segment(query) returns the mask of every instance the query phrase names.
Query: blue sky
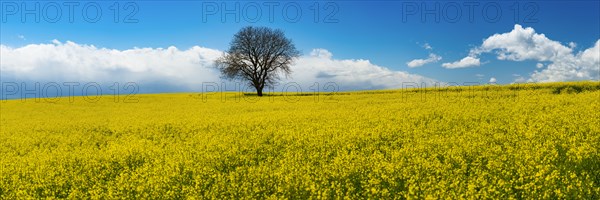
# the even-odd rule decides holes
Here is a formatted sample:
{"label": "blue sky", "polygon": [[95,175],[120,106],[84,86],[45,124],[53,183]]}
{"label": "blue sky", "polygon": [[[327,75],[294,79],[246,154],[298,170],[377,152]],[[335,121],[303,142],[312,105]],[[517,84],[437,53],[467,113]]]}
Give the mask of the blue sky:
{"label": "blue sky", "polygon": [[[25,70],[16,69],[22,66],[38,69],[50,65],[60,65],[64,61],[49,60],[47,65],[41,57],[36,63],[21,64],[22,60],[15,57],[28,55],[24,46],[46,44],[56,47],[71,41],[74,45],[121,51],[137,48],[166,49],[172,46],[183,52],[196,46],[212,50],[225,51],[233,35],[243,26],[265,26],[282,29],[305,57],[315,56],[341,63],[339,68],[324,72],[334,76],[342,77],[338,73],[361,73],[360,61],[368,60],[368,67],[382,67],[387,73],[400,72],[442,82],[488,82],[493,78],[500,84],[531,80],[550,81],[564,81],[584,79],[598,79],[595,57],[597,49],[593,49],[600,37],[600,1],[486,1],[482,2],[466,1],[449,2],[443,1],[288,1],[282,2],[266,1],[135,1],[89,1],[70,4],[74,12],[70,14],[69,7],[62,2],[44,1],[2,1],[0,41],[4,48],[2,58],[2,81],[68,81],[76,78],[59,75],[47,79],[41,75],[29,76]],[[502,44],[503,40],[493,40],[501,44],[483,46],[482,42],[495,34],[526,32],[533,28],[530,38],[542,35],[547,39],[516,50]],[[393,87],[398,85],[361,80],[363,82],[335,79],[343,89],[364,89]],[[522,56],[528,49],[545,48],[542,53],[558,54],[565,46],[573,57],[571,61],[537,55]],[[167,81],[163,86],[159,83],[147,84],[146,91],[155,92],[147,87],[166,88],[155,90],[159,92],[198,90],[198,87],[180,87]],[[562,70],[558,65],[567,62],[592,66],[570,69],[575,75],[547,75]],[[472,55],[479,63],[461,67],[444,67],[444,63],[453,63]],[[434,58],[411,68],[407,63],[416,59],[427,60],[430,56]],[[590,49],[591,61],[578,61],[587,58],[576,55]],[[96,56],[78,56],[77,52],[72,52],[66,57],[88,59]],[[355,66],[346,68],[359,70],[342,72],[344,62]],[[37,3],[40,9],[24,15],[23,8],[34,9]],[[151,82],[150,78],[136,77],[132,81]],[[136,71],[130,66],[121,69],[133,75]],[[86,81],[95,81],[95,74],[86,74]],[[536,70],[540,72],[547,68],[555,70],[532,76]],[[517,57],[500,59],[499,55],[505,53]],[[128,74],[114,81],[126,82]],[[553,46],[543,46],[549,41],[559,42]],[[357,86],[368,82],[372,85],[367,87]],[[153,75],[151,80],[160,79],[159,75]],[[211,56],[204,56],[207,64]],[[96,15],[95,10],[100,10],[102,15]],[[58,66],[52,69],[65,69]],[[33,60],[37,54],[31,54]],[[324,56],[318,52],[326,52]]]}

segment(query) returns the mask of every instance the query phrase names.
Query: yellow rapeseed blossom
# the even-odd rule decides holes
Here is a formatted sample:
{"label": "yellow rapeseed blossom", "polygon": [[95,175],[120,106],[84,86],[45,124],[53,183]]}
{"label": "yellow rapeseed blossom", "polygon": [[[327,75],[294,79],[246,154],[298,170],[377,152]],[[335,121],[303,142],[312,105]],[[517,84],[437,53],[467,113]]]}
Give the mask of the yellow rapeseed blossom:
{"label": "yellow rapeseed blossom", "polygon": [[600,194],[600,83],[595,82],[560,83],[438,88],[352,92],[344,92],[315,98],[314,94],[270,94],[253,102],[244,100],[234,101],[236,94],[227,94],[224,100],[219,93],[207,94],[205,101],[197,94],[173,94],[139,95],[136,103],[115,103],[114,98],[106,96],[93,103],[76,96],[71,103],[66,97],[54,102],[26,100],[9,100],[1,102],[0,133],[0,199],[48,198],[101,199],[282,199],[355,199],[372,198],[493,199],[597,199]]}

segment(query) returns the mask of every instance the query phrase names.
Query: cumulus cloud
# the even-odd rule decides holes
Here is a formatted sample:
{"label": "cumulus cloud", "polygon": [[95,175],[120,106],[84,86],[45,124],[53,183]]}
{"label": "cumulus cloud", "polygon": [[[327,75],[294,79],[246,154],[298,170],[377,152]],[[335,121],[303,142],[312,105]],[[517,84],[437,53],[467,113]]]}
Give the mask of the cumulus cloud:
{"label": "cumulus cloud", "polygon": [[[530,27],[525,28],[520,25],[516,24],[511,32],[505,33],[495,34],[485,39],[481,46],[471,49],[469,56],[464,58],[460,61],[452,63],[444,63],[445,67],[458,66],[466,67],[475,66],[479,64],[478,56],[484,53],[495,53],[498,60],[520,61],[531,60],[541,62],[549,62],[545,69],[538,71],[534,71],[528,81],[543,82],[599,79],[600,61],[599,62],[600,40],[597,41],[594,46],[581,52],[575,53],[573,51],[577,44],[570,42],[567,46],[547,38],[544,34],[536,33],[534,29]],[[536,68],[543,68],[545,64],[537,63]],[[477,60],[477,62],[471,62],[471,66],[467,64],[469,60],[472,61]],[[465,61],[463,65],[461,61]]]}
{"label": "cumulus cloud", "polygon": [[482,63],[480,63],[480,59],[472,56],[468,56],[458,61],[453,62],[449,63],[443,63],[442,66],[449,69],[462,68],[469,67],[478,66]]}
{"label": "cumulus cloud", "polygon": [[548,64],[546,68],[540,71],[535,70],[528,81],[543,82],[561,81],[582,80],[600,80],[600,40],[598,40],[593,47],[585,50],[585,51],[552,60],[552,63]]}
{"label": "cumulus cloud", "polygon": [[434,63],[441,60],[443,58],[433,53],[430,53],[428,58],[426,59],[415,59],[406,63],[408,67],[412,68],[417,67],[419,67],[429,63]]}
{"label": "cumulus cloud", "polygon": [[495,51],[499,60],[523,61],[525,60],[552,61],[572,54],[572,49],[561,44],[559,42],[550,40],[543,34],[537,34],[534,29],[530,27],[524,28],[520,25],[516,24],[511,32],[493,35],[484,40],[482,44],[478,49],[472,51],[478,54],[482,53]]}
{"label": "cumulus cloud", "polygon": [[489,81],[489,83],[496,83],[497,81],[498,80],[494,77],[491,77]]}
{"label": "cumulus cloud", "polygon": [[424,83],[428,86],[431,86],[437,82],[436,80],[418,75],[400,71],[395,71],[372,63],[368,60],[360,59],[334,59],[329,51],[322,49],[316,49],[311,52],[309,56],[302,57],[298,59],[293,67],[292,81],[300,84],[304,88],[308,88],[311,84],[332,82],[337,84],[341,90],[350,89],[372,89],[395,88],[401,88],[411,85]]}
{"label": "cumulus cloud", "polygon": [[[202,82],[221,82],[220,73],[213,66],[214,60],[223,55],[223,51],[197,46],[182,50],[172,46],[167,48],[135,48],[122,50],[103,48],[69,41],[65,43],[55,40],[51,43],[43,44],[31,44],[16,48],[0,45],[2,78],[3,82],[9,81],[26,82],[96,82],[100,83],[127,82],[134,82],[140,85],[140,92],[201,91]],[[373,64],[369,60],[357,59],[346,59],[342,60],[334,59],[331,52],[324,49],[315,49],[309,55],[298,58],[292,67],[293,73],[288,82],[295,82],[301,85],[305,91],[316,82],[322,83],[335,82],[341,90],[397,88],[402,87],[403,82],[431,83],[435,80],[401,71],[396,71]]]}

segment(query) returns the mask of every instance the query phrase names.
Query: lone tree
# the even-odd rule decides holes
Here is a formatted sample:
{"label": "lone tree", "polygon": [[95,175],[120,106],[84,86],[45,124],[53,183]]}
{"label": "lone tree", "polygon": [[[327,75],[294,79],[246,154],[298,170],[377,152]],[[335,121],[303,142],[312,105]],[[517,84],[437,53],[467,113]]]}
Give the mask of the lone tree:
{"label": "lone tree", "polygon": [[262,96],[264,87],[272,87],[280,78],[280,72],[287,77],[291,72],[290,66],[294,60],[300,53],[295,47],[291,40],[285,37],[283,31],[266,27],[255,27],[249,26],[241,29],[234,37],[230,44],[230,49],[220,58],[216,60],[215,64],[225,78],[247,81],[249,85],[255,88],[258,96]]}

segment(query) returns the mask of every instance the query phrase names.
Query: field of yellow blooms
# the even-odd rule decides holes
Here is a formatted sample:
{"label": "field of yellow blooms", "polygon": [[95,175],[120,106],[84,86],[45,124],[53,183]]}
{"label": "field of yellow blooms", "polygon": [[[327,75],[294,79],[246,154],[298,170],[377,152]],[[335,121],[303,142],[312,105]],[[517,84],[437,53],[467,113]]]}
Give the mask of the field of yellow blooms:
{"label": "field of yellow blooms", "polygon": [[95,102],[80,98],[5,100],[0,105],[0,199],[45,198],[83,198],[104,199],[127,198],[159,199],[168,198],[248,198],[252,199],[277,198],[305,199],[310,198],[467,198],[471,199],[488,198],[555,198],[600,199],[600,82],[574,82],[565,83],[475,86],[421,89],[305,94],[280,93],[260,98],[236,93],[138,95],[129,104],[110,96],[103,96]]}

